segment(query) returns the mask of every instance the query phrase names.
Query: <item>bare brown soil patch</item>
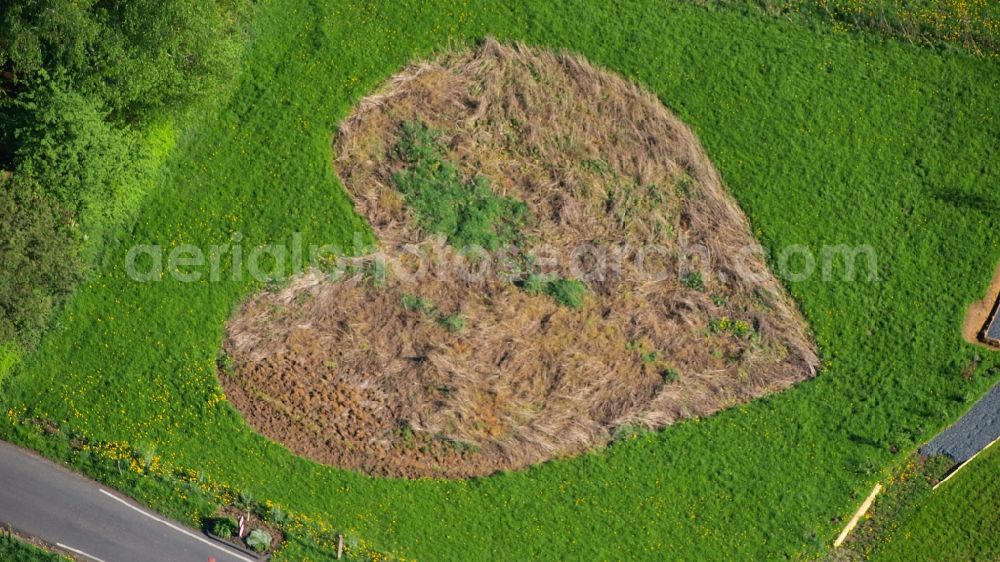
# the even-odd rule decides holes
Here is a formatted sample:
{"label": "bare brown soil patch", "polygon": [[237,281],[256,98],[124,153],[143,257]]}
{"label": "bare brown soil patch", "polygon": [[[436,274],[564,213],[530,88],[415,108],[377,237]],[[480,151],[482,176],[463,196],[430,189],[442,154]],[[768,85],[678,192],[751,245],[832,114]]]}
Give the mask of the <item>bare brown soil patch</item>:
{"label": "bare brown soil patch", "polygon": [[970,304],[963,325],[963,337],[967,342],[996,349],[993,346],[988,346],[980,340],[980,336],[986,324],[994,310],[1000,297],[1000,264],[998,264],[997,270],[991,283],[987,290],[985,298]]}
{"label": "bare brown soil patch", "polygon": [[[439,237],[421,231],[392,177],[403,165],[393,156],[403,122],[421,121],[443,132],[449,157],[466,176],[486,175],[494,193],[527,202],[533,218],[523,234],[532,250],[547,244],[566,255],[581,245],[620,249],[620,269],[606,273],[593,254],[545,266],[548,273],[585,280],[589,292],[579,310],[560,305],[547,296],[530,294],[500,274],[470,278],[432,267],[415,283],[408,271],[393,271],[382,283],[371,283],[363,273],[335,279],[316,271],[247,301],[228,324],[224,350],[233,359],[232,373],[219,375],[227,395],[256,430],[319,462],[390,476],[469,477],[518,468],[603,445],[623,426],[638,424],[654,428],[710,413],[787,387],[814,374],[818,359],[799,311],[756,252],[747,220],[728,193],[693,133],[649,93],[578,58],[488,42],[473,52],[452,53],[408,68],[359,105],[341,127],[335,142],[336,167],[359,213],[369,221],[391,263],[409,264],[419,257],[460,261],[462,255]],[[439,319],[457,313],[466,323],[461,330],[448,330]],[[433,304],[434,314],[402,305],[406,297]],[[637,249],[655,244],[667,251],[649,253],[640,268]],[[652,279],[648,270],[673,273]]]}

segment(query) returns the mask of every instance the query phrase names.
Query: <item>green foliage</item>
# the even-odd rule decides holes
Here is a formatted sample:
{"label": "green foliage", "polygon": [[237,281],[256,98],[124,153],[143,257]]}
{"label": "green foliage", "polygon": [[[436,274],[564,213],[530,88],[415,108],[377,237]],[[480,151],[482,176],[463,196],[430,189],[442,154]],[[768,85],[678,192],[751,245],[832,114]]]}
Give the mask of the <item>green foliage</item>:
{"label": "green foliage", "polygon": [[230,355],[223,353],[219,355],[217,362],[217,368],[223,373],[228,376],[234,376],[236,373],[235,364],[233,359]]}
{"label": "green foliage", "polygon": [[695,271],[693,272],[689,272],[682,276],[681,281],[683,286],[694,290],[703,291],[706,289],[703,278],[700,272]]}
{"label": "green foliage", "polygon": [[368,260],[363,263],[361,267],[361,274],[364,281],[373,287],[377,288],[381,288],[386,286],[388,278],[388,269],[384,261],[375,259],[377,260]]}
{"label": "green foliage", "polygon": [[57,562],[68,561],[68,559],[57,554],[43,550],[39,548],[21,541],[7,534],[0,534],[0,560],[7,562]]}
{"label": "green foliage", "polygon": [[548,281],[555,277],[551,275],[539,274],[530,274],[524,279],[522,287],[527,293],[534,295],[543,294],[548,285]]}
{"label": "green foliage", "polygon": [[448,315],[440,315],[438,318],[438,322],[447,329],[452,332],[458,332],[465,328],[465,319],[459,314],[452,314]]}
{"label": "green foliage", "polygon": [[405,294],[400,297],[400,304],[405,310],[426,313],[432,313],[435,309],[432,301],[410,294]]}
{"label": "green foliage", "polygon": [[400,305],[406,310],[420,313],[433,319],[442,326],[452,332],[458,332],[465,328],[465,319],[460,313],[445,314],[437,310],[432,301],[410,294],[405,294],[400,297]]}
{"label": "green foliage", "polygon": [[20,347],[15,341],[9,341],[4,343],[0,343],[0,388],[2,388],[2,384],[6,376],[20,360],[22,351]]}
{"label": "green foliage", "polygon": [[640,357],[643,363],[648,365],[655,363],[659,360],[660,356],[659,352],[655,350],[647,351],[642,353]]}
{"label": "green foliage", "polygon": [[265,516],[268,521],[277,525],[283,525],[288,519],[286,512],[277,506],[272,506],[266,511]]}
{"label": "green foliage", "polygon": [[210,530],[213,535],[224,539],[228,539],[233,537],[238,528],[238,524],[236,520],[231,517],[222,517],[211,520]]}
{"label": "green foliage", "polygon": [[181,108],[197,98],[217,90],[216,84],[230,77],[239,53],[239,15],[248,8],[248,0],[128,0],[97,1],[93,0],[11,0],[0,11],[0,66],[13,71],[16,79],[27,80],[44,70],[66,74],[81,92],[106,104],[116,115],[135,121],[166,110]]}
{"label": "green foliage", "polygon": [[610,168],[608,164],[602,160],[596,159],[584,159],[579,163],[584,169],[594,173],[601,174],[608,172]]}
{"label": "green foliage", "polygon": [[148,471],[152,466],[156,457],[156,448],[152,445],[141,445],[136,448],[136,452],[137,460],[140,462],[143,469]]}
{"label": "green foliage", "polygon": [[[0,342],[14,341],[24,348],[32,348],[43,330],[52,310],[69,292],[82,275],[82,264],[77,254],[80,236],[72,218],[72,214],[50,196],[39,193],[33,182],[0,176],[0,272]],[[4,348],[7,362],[13,357],[11,348]]]}
{"label": "green foliage", "polygon": [[586,292],[586,285],[580,280],[560,278],[552,274],[531,274],[523,281],[523,289],[531,295],[545,294],[552,298],[562,305],[571,308],[576,309],[582,306]]}
{"label": "green foliage", "polygon": [[[1000,512],[997,508],[1000,503],[1000,451],[995,445],[982,453],[948,481],[932,492],[926,479],[918,479],[914,485],[904,486],[902,491],[891,498],[893,505],[890,515],[874,530],[879,532],[873,536],[873,543],[868,545],[875,554],[867,559],[878,561],[932,562],[942,560],[994,560],[1000,552]],[[932,475],[939,476],[943,473],[938,470]]]}
{"label": "green foliage", "polygon": [[149,183],[150,163],[134,135],[107,122],[104,113],[95,102],[43,75],[29,90],[8,103],[21,117],[13,132],[15,146],[13,163],[17,176],[31,182],[79,217],[82,231],[92,239],[88,246],[96,249],[105,233],[123,226],[136,210]]}
{"label": "green foliage", "polygon": [[443,435],[437,434],[434,438],[444,443],[449,448],[460,453],[475,453],[481,451],[481,446],[476,443],[448,437]]}
{"label": "green foliage", "polygon": [[[984,368],[968,380],[957,374],[973,353],[955,328],[967,303],[980,298],[1000,254],[996,217],[1000,161],[993,156],[999,135],[997,63],[965,56],[724,10],[646,0],[626,5],[575,0],[557,6],[514,0],[484,11],[457,3],[431,3],[415,11],[410,4],[343,2],[336,6],[278,1],[262,5],[244,75],[232,99],[185,131],[172,158],[172,172],[150,198],[128,240],[213,244],[241,231],[245,244],[266,243],[302,231],[304,244],[336,242],[347,248],[357,232],[370,236],[332,172],[329,135],[355,102],[401,67],[440,48],[490,35],[576,51],[643,84],[693,126],[771,256],[792,244],[865,243],[878,251],[880,282],[827,282],[819,275],[788,285],[816,334],[825,364],[822,375],[774,396],[656,432],[641,432],[600,452],[467,482],[373,478],[307,461],[252,431],[226,402],[215,403],[214,366],[223,326],[235,306],[257,288],[251,281],[133,283],[122,273],[123,249],[76,294],[36,353],[24,358],[5,388],[4,407],[24,408],[97,440],[156,443],[162,454],[201,468],[214,481],[246,488],[321,521],[351,522],[360,536],[414,559],[529,559],[552,553],[597,559],[815,559],[842,528],[833,518],[850,516],[878,473],[902,456],[875,440],[878,420],[926,439],[968,407],[948,396],[981,393],[998,377]],[[966,502],[937,507],[941,523],[985,514],[992,491],[976,492],[986,475],[971,478]],[[169,488],[121,478],[111,469],[98,477],[162,507],[176,506]],[[996,524],[986,516],[954,548],[972,544],[983,559],[996,559]],[[959,559],[929,532],[912,533],[928,558]],[[20,442],[31,442],[0,416],[0,434]],[[961,474],[933,494],[941,494],[971,473]],[[579,542],[601,528],[603,540]]]}
{"label": "green foliage", "polygon": [[246,538],[246,542],[255,552],[264,552],[271,548],[272,538],[270,534],[263,530],[259,529],[253,529]]}
{"label": "green foliage", "polygon": [[644,365],[654,365],[659,362],[662,355],[658,350],[651,348],[648,340],[643,339],[639,340],[633,340],[625,344],[625,350],[637,354]]}
{"label": "green foliage", "polygon": [[521,231],[529,219],[529,211],[526,204],[513,198],[494,195],[489,186],[489,180],[483,176],[476,176],[466,181],[455,166],[446,159],[446,150],[439,140],[439,133],[420,122],[405,122],[402,126],[402,136],[394,152],[407,167],[393,175],[393,179],[408,205],[415,213],[419,227],[428,232],[444,235],[451,245],[460,249],[475,247],[494,250],[522,239]]}
{"label": "green foliage", "polygon": [[659,372],[665,383],[672,383],[679,380],[679,372],[674,368],[667,366],[660,351],[649,348],[649,342],[645,340],[634,340],[626,343],[626,350],[637,354],[642,364]]}
{"label": "green foliage", "polygon": [[686,197],[690,196],[692,190],[696,185],[696,183],[692,177],[687,173],[683,173],[678,179],[676,187],[682,196]]}
{"label": "green foliage", "polygon": [[412,427],[409,423],[405,423],[399,428],[401,440],[405,448],[409,448],[414,446],[416,437]]}
{"label": "green foliage", "polygon": [[709,321],[709,331],[714,334],[727,333],[731,334],[739,338],[747,338],[756,332],[751,324],[743,320],[735,320],[728,317],[723,317],[719,318],[714,318]]}
{"label": "green foliage", "polygon": [[395,154],[402,162],[416,166],[441,167],[445,160],[447,155],[447,149],[440,141],[441,132],[431,128],[421,121],[406,121],[401,124],[401,130],[402,134],[395,148]]}
{"label": "green foliage", "polygon": [[559,278],[551,280],[546,284],[544,291],[547,294],[559,303],[570,308],[576,309],[582,306],[586,292],[586,287],[580,280]]}
{"label": "green foliage", "polygon": [[[10,285],[0,286],[0,338],[14,326],[18,328],[17,339],[29,347],[45,325],[45,320],[68,288],[62,279],[79,280],[83,267],[97,261],[110,237],[127,225],[151,184],[156,166],[174,146],[173,128],[166,116],[205,94],[218,93],[217,80],[227,75],[239,51],[237,13],[247,8],[246,0],[197,1],[191,0],[109,2],[53,0],[12,0],[0,8],[0,121],[0,169],[12,170],[17,190],[31,191],[19,196],[42,198],[33,214],[6,204],[0,211],[0,223],[22,223],[26,220],[42,221],[31,233],[50,224],[41,218],[50,213],[82,235],[69,240],[64,227],[44,246],[18,256],[21,247],[0,248],[0,260],[23,260],[22,267],[37,268],[48,278],[12,297]],[[129,124],[148,125],[156,113],[161,117],[142,138],[131,130]],[[11,277],[30,278],[30,274],[3,271],[3,284]]]}
{"label": "green foliage", "polygon": [[253,509],[256,505],[256,500],[255,495],[251,492],[243,490],[239,492],[236,503],[238,507],[245,510],[249,510]]}
{"label": "green foliage", "polygon": [[961,45],[974,54],[995,57],[1000,53],[1000,3],[989,0],[695,0],[699,3],[746,9],[758,9],[770,15],[803,20],[821,19],[830,21],[835,29],[848,28],[876,33],[926,45]]}

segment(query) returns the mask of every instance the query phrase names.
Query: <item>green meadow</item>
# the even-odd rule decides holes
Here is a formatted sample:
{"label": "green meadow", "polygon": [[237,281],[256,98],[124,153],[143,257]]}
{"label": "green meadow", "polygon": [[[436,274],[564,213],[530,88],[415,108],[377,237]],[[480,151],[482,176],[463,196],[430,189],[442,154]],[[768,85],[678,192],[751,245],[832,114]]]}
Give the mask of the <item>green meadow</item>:
{"label": "green meadow", "polygon": [[2,535],[0,538],[0,557],[9,562],[61,562],[69,559],[46,551],[7,535]]}
{"label": "green meadow", "polygon": [[1000,449],[992,448],[984,452],[944,483],[905,517],[901,517],[887,537],[887,543],[878,552],[876,559],[888,561],[987,560],[995,558],[1000,549],[1000,511],[996,510],[1000,502]]}
{"label": "green meadow", "polygon": [[[39,345],[4,376],[0,436],[45,449],[21,421],[46,419],[67,434],[152,452],[162,461],[358,536],[379,551],[422,560],[553,559],[796,559],[822,556],[870,487],[916,447],[959,416],[1000,377],[1000,357],[962,342],[960,331],[967,303],[981,298],[1000,257],[1000,61],[953,49],[933,49],[876,35],[769,17],[762,13],[675,3],[512,0],[487,6],[471,2],[300,2],[268,0],[256,6],[238,77],[225,96],[177,121],[157,176],[132,226],[117,233],[102,262],[59,311]],[[262,287],[247,276],[184,283],[169,276],[141,284],[125,275],[126,254],[136,244],[209,246],[287,243],[351,245],[357,232],[370,236],[333,172],[332,134],[353,105],[409,62],[489,37],[576,52],[643,85],[694,128],[774,261],[793,246],[820,254],[831,245],[870,246],[877,257],[876,277],[845,278],[846,263],[834,260],[829,272],[785,281],[811,324],[824,363],[819,376],[782,393],[653,433],[632,434],[607,449],[514,472],[463,481],[377,479],[311,462],[254,433],[222,396],[215,372],[226,320],[239,303]],[[905,527],[925,550],[974,544],[984,559],[1000,555],[1000,545],[979,535],[948,534],[951,546],[934,539],[935,520],[959,517],[976,526],[989,508],[976,486],[997,476],[995,451],[936,495]],[[908,559],[914,547],[891,540],[884,547],[886,559]],[[137,483],[130,490],[159,508],[171,494],[146,494]],[[290,560],[322,556],[292,543],[284,554]],[[13,362],[13,351],[0,351],[0,365]],[[994,515],[990,535],[1000,535]]]}

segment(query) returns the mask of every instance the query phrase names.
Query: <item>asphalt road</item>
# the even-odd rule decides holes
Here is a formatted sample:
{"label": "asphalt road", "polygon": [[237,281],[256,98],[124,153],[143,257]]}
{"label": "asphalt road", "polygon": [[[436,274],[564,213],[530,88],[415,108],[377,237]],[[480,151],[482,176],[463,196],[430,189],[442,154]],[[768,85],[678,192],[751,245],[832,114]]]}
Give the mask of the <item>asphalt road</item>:
{"label": "asphalt road", "polygon": [[212,558],[219,562],[250,562],[254,559],[211,540],[199,532],[147,510],[94,482],[34,454],[0,441],[0,521],[25,534],[36,537],[76,554],[79,559],[101,562],[205,562]]}
{"label": "asphalt road", "polygon": [[964,462],[995,440],[1000,438],[1000,383],[996,383],[961,419],[938,435],[931,441],[920,448],[920,452],[925,455],[946,454],[958,463]]}

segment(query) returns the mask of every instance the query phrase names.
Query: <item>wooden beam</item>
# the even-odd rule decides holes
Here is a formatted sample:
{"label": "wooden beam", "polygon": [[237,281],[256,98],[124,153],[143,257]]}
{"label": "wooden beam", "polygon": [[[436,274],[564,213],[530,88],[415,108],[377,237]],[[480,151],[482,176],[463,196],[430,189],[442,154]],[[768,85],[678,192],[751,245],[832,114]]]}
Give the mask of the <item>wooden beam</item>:
{"label": "wooden beam", "polygon": [[869,510],[875,498],[882,488],[881,483],[876,483],[875,487],[853,516],[834,543],[835,548],[840,547],[865,513]]}

